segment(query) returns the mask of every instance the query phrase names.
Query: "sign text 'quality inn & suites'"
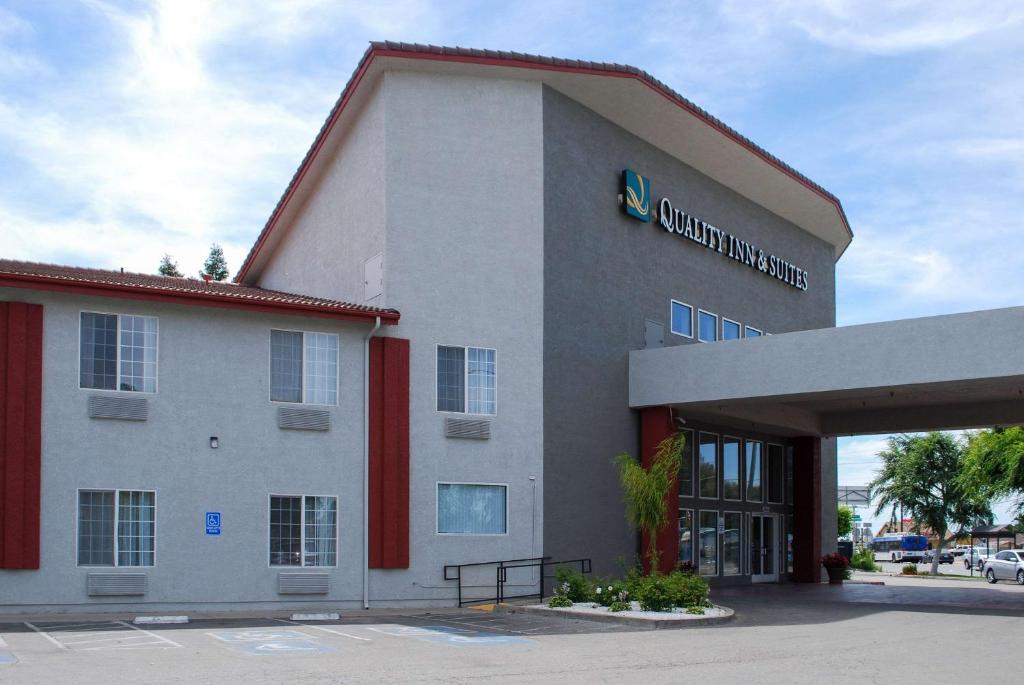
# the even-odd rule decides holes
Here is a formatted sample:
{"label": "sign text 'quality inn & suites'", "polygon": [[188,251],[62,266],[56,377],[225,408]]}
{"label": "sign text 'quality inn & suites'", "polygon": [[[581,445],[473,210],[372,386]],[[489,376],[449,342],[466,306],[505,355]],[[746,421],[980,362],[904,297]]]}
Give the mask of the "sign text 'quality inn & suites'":
{"label": "sign text 'quality inn & suites'", "polygon": [[656,215],[651,200],[650,179],[626,168],[622,173],[623,183],[623,207],[626,214],[641,221],[648,222],[654,217],[666,231],[699,244],[706,248],[763,273],[804,292],[808,289],[808,275],[807,271],[727,232],[674,207],[669,197],[662,197]]}

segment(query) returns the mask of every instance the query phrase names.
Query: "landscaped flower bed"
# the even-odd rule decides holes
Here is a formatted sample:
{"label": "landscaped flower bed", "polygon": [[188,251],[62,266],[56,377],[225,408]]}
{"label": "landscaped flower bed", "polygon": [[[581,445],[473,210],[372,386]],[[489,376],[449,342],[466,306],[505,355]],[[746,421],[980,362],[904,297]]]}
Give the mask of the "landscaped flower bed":
{"label": "landscaped flower bed", "polygon": [[591,613],[638,613],[683,614],[694,616],[703,616],[715,613],[717,608],[711,603],[709,586],[705,579],[691,573],[676,570],[668,574],[654,574],[645,576],[636,571],[629,572],[625,579],[596,579],[592,582],[581,574],[567,569],[557,569],[555,594],[548,603],[548,609],[571,609]]}

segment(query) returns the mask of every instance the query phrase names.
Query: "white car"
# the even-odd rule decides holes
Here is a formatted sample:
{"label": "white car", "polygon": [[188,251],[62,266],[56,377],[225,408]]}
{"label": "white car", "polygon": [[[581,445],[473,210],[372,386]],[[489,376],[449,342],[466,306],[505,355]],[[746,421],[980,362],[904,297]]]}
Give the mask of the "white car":
{"label": "white car", "polygon": [[999,580],[1014,580],[1020,585],[1024,585],[1024,550],[1006,550],[999,552],[985,561],[983,571],[985,577],[989,583],[995,583]]}
{"label": "white car", "polygon": [[973,566],[976,570],[981,571],[985,562],[989,557],[984,548],[974,547],[966,551],[963,557],[963,561],[965,569],[969,569]]}

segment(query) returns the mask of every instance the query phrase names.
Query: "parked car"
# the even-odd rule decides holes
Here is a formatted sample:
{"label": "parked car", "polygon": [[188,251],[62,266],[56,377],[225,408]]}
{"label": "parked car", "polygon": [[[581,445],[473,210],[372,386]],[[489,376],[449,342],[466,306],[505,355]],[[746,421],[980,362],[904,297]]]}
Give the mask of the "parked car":
{"label": "parked car", "polygon": [[999,580],[1015,580],[1020,585],[1024,585],[1024,550],[1007,550],[999,552],[985,561],[983,569],[983,574],[989,583],[995,583]]}
{"label": "parked car", "polygon": [[[939,564],[953,564],[954,558],[953,553],[948,550],[943,550],[939,555]],[[921,563],[930,564],[933,562],[934,554],[935,554],[934,550],[926,550],[923,555]]]}
{"label": "parked car", "polygon": [[977,570],[981,571],[985,561],[989,556],[986,552],[985,548],[974,547],[967,551],[964,556],[963,561],[965,569],[969,569],[973,566]]}

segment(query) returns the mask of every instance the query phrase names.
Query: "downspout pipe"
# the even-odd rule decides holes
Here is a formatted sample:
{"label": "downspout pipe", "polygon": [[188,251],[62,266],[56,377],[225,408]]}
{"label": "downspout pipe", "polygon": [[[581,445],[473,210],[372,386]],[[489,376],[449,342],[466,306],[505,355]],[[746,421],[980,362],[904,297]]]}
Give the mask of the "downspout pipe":
{"label": "downspout pipe", "polygon": [[362,576],[363,594],[363,609],[369,609],[369,532],[368,528],[369,506],[368,498],[369,494],[369,422],[370,400],[370,340],[381,327],[381,317],[377,315],[374,326],[367,333],[364,338],[363,351],[364,362],[363,405],[363,572]]}

